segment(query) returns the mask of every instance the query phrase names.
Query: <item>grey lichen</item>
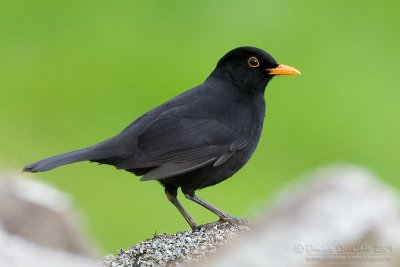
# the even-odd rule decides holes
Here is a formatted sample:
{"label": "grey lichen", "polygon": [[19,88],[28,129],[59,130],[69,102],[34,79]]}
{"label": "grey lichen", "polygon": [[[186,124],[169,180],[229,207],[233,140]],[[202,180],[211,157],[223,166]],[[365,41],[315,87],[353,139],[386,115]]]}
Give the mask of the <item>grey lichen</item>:
{"label": "grey lichen", "polygon": [[219,248],[242,233],[250,230],[249,226],[239,225],[234,225],[227,223],[217,223],[207,227],[203,227],[195,231],[189,231],[179,232],[175,235],[171,235],[164,233],[147,240],[141,242],[131,247],[126,251],[121,250],[117,256],[109,255],[105,257],[103,264],[106,267],[171,267],[184,266],[191,262],[200,260],[204,258],[206,254],[215,252]]}

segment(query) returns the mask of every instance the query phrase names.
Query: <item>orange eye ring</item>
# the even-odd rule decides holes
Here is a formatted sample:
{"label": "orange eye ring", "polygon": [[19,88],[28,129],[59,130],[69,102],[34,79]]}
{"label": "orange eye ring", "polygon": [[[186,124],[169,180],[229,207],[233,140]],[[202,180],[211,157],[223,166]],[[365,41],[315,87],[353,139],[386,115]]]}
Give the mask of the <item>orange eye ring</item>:
{"label": "orange eye ring", "polygon": [[250,67],[255,68],[259,67],[260,64],[259,63],[258,59],[255,57],[251,57],[248,59],[248,63]]}

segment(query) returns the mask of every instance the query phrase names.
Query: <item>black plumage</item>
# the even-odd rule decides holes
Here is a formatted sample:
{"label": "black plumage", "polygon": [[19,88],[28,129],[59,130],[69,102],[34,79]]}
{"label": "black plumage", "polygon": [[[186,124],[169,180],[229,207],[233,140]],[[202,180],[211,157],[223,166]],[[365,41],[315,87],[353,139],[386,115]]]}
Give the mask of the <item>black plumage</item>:
{"label": "black plumage", "polygon": [[192,228],[198,227],[177,200],[177,189],[180,188],[186,197],[202,205],[216,214],[223,220],[233,222],[241,221],[217,209],[194,195],[195,190],[216,184],[228,178],[244,166],[254,152],[261,134],[265,112],[264,90],[268,83],[276,74],[300,74],[297,70],[288,66],[280,65],[266,52],[254,47],[240,47],[229,52],[219,61],[215,69],[204,82],[146,113],[134,121],[118,135],[98,144],[82,149],[62,154],[33,163],[25,167],[23,171],[34,172],[43,172],[66,164],[82,161],[89,161],[112,165],[119,169],[123,169],[140,176],[142,181],[157,180],[164,185],[167,197],[180,211]]}

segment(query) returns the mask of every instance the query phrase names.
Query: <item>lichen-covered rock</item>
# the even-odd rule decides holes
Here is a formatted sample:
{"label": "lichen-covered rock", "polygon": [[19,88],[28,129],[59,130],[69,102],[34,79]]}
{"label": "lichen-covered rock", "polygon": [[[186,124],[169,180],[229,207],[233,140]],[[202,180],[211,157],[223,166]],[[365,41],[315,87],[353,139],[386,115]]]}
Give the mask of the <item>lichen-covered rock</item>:
{"label": "lichen-covered rock", "polygon": [[108,255],[104,261],[104,266],[109,267],[162,267],[166,266],[170,267],[181,266],[185,265],[190,262],[197,261],[203,258],[205,254],[212,253],[228,242],[241,234],[250,230],[249,226],[239,225],[234,225],[227,223],[217,223],[210,227],[204,227],[194,231],[189,231],[179,232],[175,235],[163,234],[158,235],[151,239],[143,241],[131,247],[126,251],[122,251],[116,256]]}

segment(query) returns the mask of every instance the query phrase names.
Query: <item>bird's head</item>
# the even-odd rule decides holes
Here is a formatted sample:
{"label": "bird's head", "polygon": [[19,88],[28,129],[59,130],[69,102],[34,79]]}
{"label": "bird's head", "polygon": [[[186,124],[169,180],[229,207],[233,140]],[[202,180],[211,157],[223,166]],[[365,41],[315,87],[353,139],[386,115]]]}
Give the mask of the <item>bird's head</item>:
{"label": "bird's head", "polygon": [[269,80],[276,75],[300,75],[300,72],[295,68],[282,64],[278,64],[274,58],[266,52],[258,48],[252,47],[239,47],[229,52],[220,59],[213,73],[216,76],[222,77],[230,80],[238,87],[242,89],[254,91],[264,90]]}

